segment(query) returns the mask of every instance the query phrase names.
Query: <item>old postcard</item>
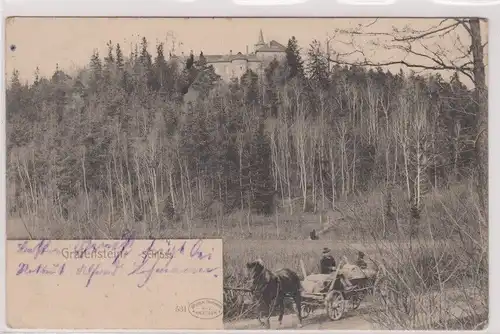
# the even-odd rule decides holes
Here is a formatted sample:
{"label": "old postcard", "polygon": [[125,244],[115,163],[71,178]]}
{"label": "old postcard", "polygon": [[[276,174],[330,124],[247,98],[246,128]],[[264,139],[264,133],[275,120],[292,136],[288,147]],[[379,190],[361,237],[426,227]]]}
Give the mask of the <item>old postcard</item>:
{"label": "old postcard", "polygon": [[[6,21],[7,125],[7,162],[8,308],[10,325],[20,327],[60,327],[252,329],[267,328],[342,329],[480,329],[488,325],[488,23],[482,18],[101,18],[14,18]],[[151,242],[185,244],[184,252],[150,270],[155,274],[144,284],[141,255]],[[85,242],[113,249],[128,241],[134,243],[127,258],[101,260],[61,258],[62,249],[85,249]],[[188,251],[202,240],[201,259]],[[49,305],[39,313],[32,305]]]}
{"label": "old postcard", "polygon": [[7,323],[11,328],[51,329],[222,329],[222,240],[136,240],[10,240],[7,244]]}

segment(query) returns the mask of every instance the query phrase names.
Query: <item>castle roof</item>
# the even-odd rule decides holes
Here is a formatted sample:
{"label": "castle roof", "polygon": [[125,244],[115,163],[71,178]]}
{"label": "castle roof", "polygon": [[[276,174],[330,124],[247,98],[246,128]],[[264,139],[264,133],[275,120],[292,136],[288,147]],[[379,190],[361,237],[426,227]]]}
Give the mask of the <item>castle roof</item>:
{"label": "castle roof", "polygon": [[[205,60],[206,58],[207,63],[231,62],[235,60],[245,60],[250,62],[254,61],[258,62],[260,61],[255,54],[243,54],[240,52],[236,53],[238,54],[222,55],[208,55],[204,54]],[[188,58],[185,56],[183,57],[179,57],[177,58],[182,58],[182,60],[186,60]],[[199,55],[194,57],[195,61],[199,60]]]}
{"label": "castle roof", "polygon": [[284,52],[286,51],[286,47],[274,40],[270,41],[269,45],[265,45],[257,49],[256,52]]}
{"label": "castle roof", "polygon": [[[286,47],[275,40],[271,40],[268,45],[264,41],[263,33],[261,28],[259,33],[257,45],[256,43],[255,48],[255,53],[247,54],[243,54],[239,51],[237,54],[215,55],[208,55],[204,54],[207,63],[212,63],[231,62],[235,60],[245,60],[249,62],[260,62],[261,60],[257,57],[256,52],[286,52]],[[189,57],[184,55],[180,57],[176,56],[172,56],[171,58],[176,58],[184,61]],[[199,58],[199,56],[194,56],[196,62]]]}
{"label": "castle roof", "polygon": [[[236,53],[238,54],[222,55],[205,55],[205,57],[208,63],[225,62],[230,62],[236,60],[258,61],[259,61],[255,54],[243,54],[240,52]],[[198,58],[200,57],[196,57],[196,59]]]}

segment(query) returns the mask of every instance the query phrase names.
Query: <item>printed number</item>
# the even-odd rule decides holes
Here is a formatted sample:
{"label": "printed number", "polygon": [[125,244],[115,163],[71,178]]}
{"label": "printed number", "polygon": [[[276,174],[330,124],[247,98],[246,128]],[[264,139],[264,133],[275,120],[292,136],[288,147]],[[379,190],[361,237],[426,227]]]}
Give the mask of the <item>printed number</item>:
{"label": "printed number", "polygon": [[175,310],[175,312],[187,312],[187,307],[184,305],[176,305]]}

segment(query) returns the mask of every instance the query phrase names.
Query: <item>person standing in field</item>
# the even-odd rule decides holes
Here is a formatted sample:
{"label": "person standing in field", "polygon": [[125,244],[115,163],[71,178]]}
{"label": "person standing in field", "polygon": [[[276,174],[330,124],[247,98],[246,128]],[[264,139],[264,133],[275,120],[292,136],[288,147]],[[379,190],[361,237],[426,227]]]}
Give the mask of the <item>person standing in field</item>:
{"label": "person standing in field", "polygon": [[317,234],[315,229],[313,229],[310,233],[309,240],[319,240],[319,238]]}

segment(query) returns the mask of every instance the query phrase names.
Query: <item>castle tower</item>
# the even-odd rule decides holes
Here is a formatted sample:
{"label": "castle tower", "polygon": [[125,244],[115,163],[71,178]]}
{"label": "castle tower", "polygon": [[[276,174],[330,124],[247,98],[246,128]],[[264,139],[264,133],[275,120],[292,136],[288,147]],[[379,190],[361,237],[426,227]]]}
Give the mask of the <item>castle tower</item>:
{"label": "castle tower", "polygon": [[261,28],[260,31],[257,44],[255,44],[255,50],[257,50],[267,45],[265,44],[262,30]]}

